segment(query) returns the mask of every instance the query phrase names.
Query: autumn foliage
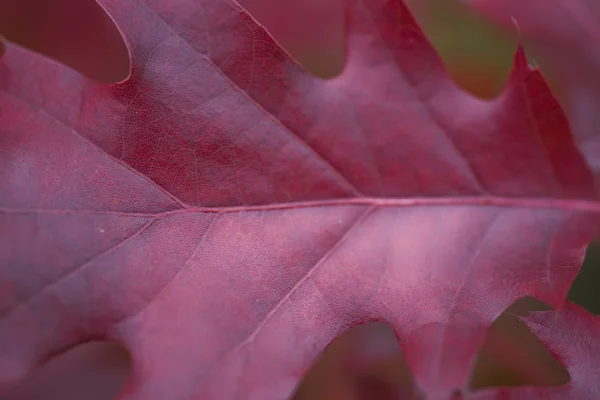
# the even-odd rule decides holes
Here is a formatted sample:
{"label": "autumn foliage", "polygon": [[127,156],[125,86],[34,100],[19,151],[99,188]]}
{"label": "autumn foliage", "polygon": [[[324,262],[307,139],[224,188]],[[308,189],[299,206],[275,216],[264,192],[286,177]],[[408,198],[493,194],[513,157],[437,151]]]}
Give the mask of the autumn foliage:
{"label": "autumn foliage", "polygon": [[[0,394],[7,393],[46,360],[82,343],[101,339],[121,343],[131,355],[131,376],[117,397],[121,400],[276,400],[288,398],[328,344],[349,328],[365,322],[383,322],[393,328],[414,382],[407,396],[417,399],[593,399],[600,390],[598,378],[600,319],[565,299],[582,263],[586,246],[600,231],[600,204],[595,176],[600,155],[596,133],[598,110],[597,54],[588,54],[598,39],[600,8],[593,3],[552,0],[525,2],[472,0],[471,7],[506,26],[517,17],[522,38],[546,41],[539,54],[562,83],[565,95],[558,101],[540,71],[530,65],[520,47],[506,85],[494,99],[481,99],[456,84],[404,3],[399,0],[343,0],[342,41],[345,45],[343,72],[327,79],[307,73],[244,8],[230,0],[97,0],[121,33],[130,59],[129,76],[114,84],[104,83],[20,45],[7,42],[0,63]],[[523,317],[523,321],[571,376],[568,383],[557,387],[470,388],[470,381],[489,326],[516,300],[532,296],[553,308]],[[307,45],[300,40],[294,44],[300,54]],[[578,61],[567,65],[559,53]],[[559,23],[564,14],[574,19]]]}

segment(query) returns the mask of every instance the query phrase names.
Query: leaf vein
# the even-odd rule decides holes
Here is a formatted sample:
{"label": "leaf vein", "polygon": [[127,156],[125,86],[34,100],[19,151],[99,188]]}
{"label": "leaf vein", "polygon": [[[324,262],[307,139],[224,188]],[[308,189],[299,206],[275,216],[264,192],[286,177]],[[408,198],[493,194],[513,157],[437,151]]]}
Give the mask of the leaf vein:
{"label": "leaf vein", "polygon": [[[230,86],[248,100],[248,102],[259,110],[276,125],[288,134],[296,143],[310,152],[316,160],[329,169],[340,185],[350,192],[356,197],[365,197],[355,185],[354,185],[336,168],[332,164],[332,163],[319,153],[298,135],[294,132],[273,114],[262,106],[258,101],[251,97],[249,93],[237,84],[218,67],[215,64],[206,54],[201,53],[193,47],[189,41],[176,31],[162,16],[149,6],[144,3],[147,8],[157,17],[172,34],[178,38],[203,59],[212,68],[228,82]],[[244,14],[247,11],[243,10]]]}

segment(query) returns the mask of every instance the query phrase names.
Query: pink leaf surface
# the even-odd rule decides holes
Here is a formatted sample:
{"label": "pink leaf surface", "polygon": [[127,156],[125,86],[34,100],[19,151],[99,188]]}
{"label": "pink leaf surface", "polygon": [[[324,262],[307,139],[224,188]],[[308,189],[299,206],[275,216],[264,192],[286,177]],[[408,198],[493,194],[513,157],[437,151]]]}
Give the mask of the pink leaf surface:
{"label": "pink leaf surface", "polygon": [[[505,91],[495,101],[482,101],[460,90],[448,77],[434,51],[401,2],[346,0],[346,65],[343,74],[331,80],[315,79],[292,61],[245,11],[229,0],[101,0],[125,38],[131,57],[131,76],[116,85],[101,84],[19,46],[9,45],[0,65],[0,389],[6,389],[50,356],[93,338],[120,341],[132,354],[132,374],[119,399],[286,399],[325,346],[348,327],[364,321],[384,321],[395,328],[421,394],[430,399],[447,399],[458,390],[467,395],[470,375],[488,326],[507,306],[523,296],[533,296],[560,308],[582,261],[585,247],[597,231],[599,206],[592,175],[572,141],[566,118],[539,73],[528,67],[520,51]],[[560,335],[547,335],[547,343],[581,357],[579,350],[590,337],[586,330],[572,327],[574,343],[569,349]],[[590,385],[594,369],[583,363],[566,362],[575,388]],[[563,396],[565,387],[531,395],[530,389],[512,390],[509,398]],[[593,324],[592,317],[577,312],[577,322]]]}
{"label": "pink leaf surface", "polygon": [[536,57],[555,74],[560,87],[564,92],[565,107],[572,125],[573,131],[583,153],[597,175],[600,170],[600,137],[599,133],[600,119],[600,37],[600,2],[593,0],[533,0],[529,1],[507,0],[498,1],[492,0],[462,0],[490,18],[510,28],[517,28],[523,38],[532,42],[537,52]]}

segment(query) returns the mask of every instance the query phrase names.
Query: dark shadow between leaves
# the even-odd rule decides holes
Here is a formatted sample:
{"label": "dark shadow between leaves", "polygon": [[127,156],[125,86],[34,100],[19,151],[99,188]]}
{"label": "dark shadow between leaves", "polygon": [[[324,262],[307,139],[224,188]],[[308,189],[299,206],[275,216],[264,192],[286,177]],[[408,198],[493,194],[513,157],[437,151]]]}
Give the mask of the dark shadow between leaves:
{"label": "dark shadow between leaves", "polygon": [[410,371],[405,361],[398,341],[392,329],[385,324],[372,322],[358,325],[350,329],[328,346],[320,358],[299,384],[293,400],[390,400],[402,399],[409,400],[417,399],[414,382]]}
{"label": "dark shadow between leaves", "polygon": [[123,387],[130,373],[130,357],[128,351],[117,343],[106,341],[94,341],[82,344],[51,358],[39,368],[26,377],[5,395],[0,397],[1,400],[77,400],[81,399],[92,400],[113,400]]}
{"label": "dark shadow between leaves", "polygon": [[583,264],[579,273],[573,283],[568,294],[568,298],[588,311],[595,314],[600,314],[600,296],[597,294],[600,289],[600,237],[596,237],[588,246]]}
{"label": "dark shadow between leaves", "polygon": [[121,34],[103,8],[95,0],[2,0],[0,4],[0,32],[6,39],[52,58],[79,71],[90,78],[107,83],[114,83],[128,78],[130,67],[129,54]]}
{"label": "dark shadow between leaves", "polygon": [[532,386],[545,387],[566,385],[570,379],[568,371],[554,358],[540,341],[517,316],[525,316],[534,311],[551,310],[548,305],[530,297],[526,297],[515,302],[500,316],[493,323],[488,330],[485,343],[480,351],[470,385],[473,390],[502,387]]}

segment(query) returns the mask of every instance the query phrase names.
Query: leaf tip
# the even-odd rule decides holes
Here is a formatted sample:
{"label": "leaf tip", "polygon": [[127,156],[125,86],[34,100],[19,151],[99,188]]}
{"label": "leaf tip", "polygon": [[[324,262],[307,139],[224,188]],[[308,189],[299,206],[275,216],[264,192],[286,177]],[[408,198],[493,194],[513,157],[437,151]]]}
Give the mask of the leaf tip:
{"label": "leaf tip", "polygon": [[517,69],[528,70],[530,69],[530,65],[526,55],[525,52],[524,46],[520,43],[519,43],[516,49],[514,59],[514,68]]}

